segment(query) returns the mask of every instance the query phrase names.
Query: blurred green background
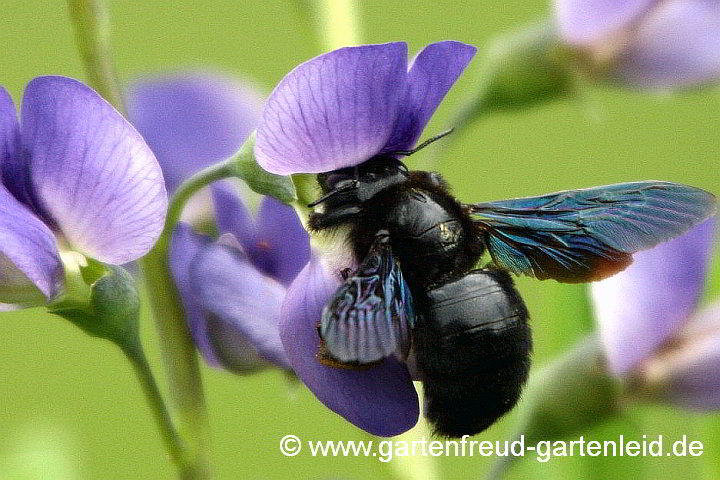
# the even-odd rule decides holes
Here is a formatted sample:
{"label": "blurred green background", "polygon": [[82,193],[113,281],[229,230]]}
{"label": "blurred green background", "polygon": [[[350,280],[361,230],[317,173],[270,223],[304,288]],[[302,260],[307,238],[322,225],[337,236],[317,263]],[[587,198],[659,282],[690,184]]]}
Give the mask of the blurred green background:
{"label": "blurred green background", "polygon": [[[472,125],[435,163],[463,201],[489,200],[632,180],[657,179],[686,183],[720,193],[720,93],[716,88],[672,97],[590,87],[580,101],[563,101],[522,112],[490,116]],[[174,472],[129,365],[114,346],[88,337],[67,322],[35,310],[0,314],[0,478],[87,479],[174,478]],[[177,0],[172,2],[110,1],[115,59],[120,78],[126,83],[143,74],[190,67],[206,66],[245,76],[267,93],[295,65],[322,52],[315,20],[305,1],[232,0],[218,1]],[[286,434],[294,434],[305,440],[362,440],[368,436],[326,409],[301,385],[274,371],[244,378],[204,367],[204,376],[213,430],[213,458],[218,479],[257,478],[344,479],[393,478],[404,465],[387,465],[374,458],[312,458],[306,451],[291,459],[280,455],[277,442]],[[362,39],[366,44],[405,39],[414,52],[433,40],[456,39],[479,46],[479,56],[452,90],[425,131],[430,135],[443,129],[459,105],[473,93],[480,74],[484,46],[494,36],[548,15],[549,0],[435,2],[364,0],[359,5]],[[625,418],[585,433],[586,438],[600,440],[663,434],[672,441],[683,436],[705,443],[705,455],[693,458],[555,458],[543,464],[528,457],[516,465],[508,478],[677,478],[720,478],[720,417],[681,412],[667,408],[629,406]],[[85,78],[63,1],[5,0],[0,25],[1,81],[19,105],[24,85],[35,75],[56,74]],[[522,279],[517,282],[531,312],[535,341],[535,368],[542,366],[592,327],[581,311],[584,287]],[[481,478],[490,466],[490,459],[478,457],[438,458],[441,479]],[[143,317],[143,337],[161,381],[165,385],[151,321]],[[477,439],[505,439],[517,417],[511,414]],[[426,460],[409,459],[418,466]]]}

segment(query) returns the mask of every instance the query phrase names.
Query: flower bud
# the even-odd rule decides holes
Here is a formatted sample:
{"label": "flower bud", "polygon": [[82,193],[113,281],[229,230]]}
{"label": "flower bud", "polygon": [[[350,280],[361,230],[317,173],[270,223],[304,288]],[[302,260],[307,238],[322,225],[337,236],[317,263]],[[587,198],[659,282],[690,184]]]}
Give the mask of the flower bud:
{"label": "flower bud", "polygon": [[[76,296],[72,301],[64,300],[50,306],[49,311],[69,320],[92,336],[108,339],[122,348],[135,344],[138,339],[138,323],[140,302],[134,279],[126,270],[119,266],[103,266],[99,264],[92,264],[84,269],[86,279],[92,282],[89,287],[89,295],[86,303],[79,303]],[[103,267],[103,274],[98,278],[93,278],[89,276],[97,273]]]}
{"label": "flower bud", "polygon": [[459,127],[488,112],[493,111],[513,110],[532,106],[574,94],[575,87],[572,72],[567,67],[559,41],[552,26],[546,22],[497,39],[490,47],[484,62],[483,81],[475,97],[463,110],[454,124]]}

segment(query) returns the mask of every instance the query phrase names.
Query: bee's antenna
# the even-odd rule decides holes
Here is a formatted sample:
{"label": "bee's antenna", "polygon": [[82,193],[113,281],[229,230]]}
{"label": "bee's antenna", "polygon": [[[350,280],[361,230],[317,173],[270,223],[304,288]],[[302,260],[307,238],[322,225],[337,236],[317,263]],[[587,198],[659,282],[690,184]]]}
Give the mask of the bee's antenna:
{"label": "bee's antenna", "polygon": [[438,140],[448,135],[454,131],[454,128],[450,128],[450,129],[432,137],[426,140],[422,143],[414,148],[410,150],[402,150],[387,152],[388,155],[396,155],[409,156],[415,153]]}

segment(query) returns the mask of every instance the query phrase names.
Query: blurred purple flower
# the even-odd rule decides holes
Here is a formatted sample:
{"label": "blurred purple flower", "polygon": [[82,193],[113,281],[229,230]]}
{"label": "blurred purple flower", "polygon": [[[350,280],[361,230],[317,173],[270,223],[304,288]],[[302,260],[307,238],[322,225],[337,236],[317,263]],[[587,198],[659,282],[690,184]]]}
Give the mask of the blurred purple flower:
{"label": "blurred purple flower", "polygon": [[178,72],[171,75],[149,77],[134,82],[128,92],[128,117],[153,150],[162,168],[168,192],[173,193],[181,182],[201,169],[235,154],[259,122],[262,106],[262,97],[249,86],[221,74],[206,72]]}
{"label": "blurred purple flower", "polygon": [[[297,67],[283,79],[270,96],[257,132],[255,155],[259,164],[268,171],[280,174],[323,172],[359,164],[381,153],[408,149],[414,146],[436,108],[475,54],[475,47],[453,41],[430,44],[419,53],[408,69],[407,45],[403,42],[343,48],[317,57]],[[282,308],[280,335],[293,370],[324,404],[357,426],[375,435],[388,436],[404,432],[416,423],[419,410],[417,395],[406,365],[392,358],[375,367],[360,370],[333,368],[322,364],[315,359],[320,342],[317,326],[323,307],[340,284],[340,271],[354,262],[349,256],[342,257],[338,265],[329,265],[329,257],[313,253],[310,261],[290,286]]]}
{"label": "blurred purple flower", "polygon": [[616,375],[632,379],[635,386],[642,384],[641,388],[653,390],[653,395],[683,406],[697,408],[720,408],[720,333],[720,302],[698,312],[696,306],[703,292],[713,245],[716,219],[712,218],[696,227],[687,234],[635,255],[633,263],[628,269],[608,279],[591,284],[591,294],[610,371]]}
{"label": "blurred purple flower", "polygon": [[[287,286],[309,259],[309,238],[293,209],[271,198],[264,198],[254,221],[232,183],[216,182],[206,196],[208,212],[201,212],[202,221],[212,221],[221,241],[196,233],[188,223],[179,223],[172,238],[170,258],[171,271],[185,308],[187,322],[196,346],[210,364],[241,373],[255,370],[273,364],[287,369],[289,365],[279,338],[278,325],[280,308]],[[199,170],[234,154],[242,145],[259,121],[261,109],[261,98],[253,89],[220,74],[194,72],[143,80],[131,87],[128,101],[129,117],[146,138],[162,166],[169,190],[174,191],[182,181]],[[189,218],[198,220],[198,206]]]}
{"label": "blurred purple flower", "polygon": [[683,87],[708,83],[720,78],[720,3],[716,1],[695,0],[555,0],[555,11],[561,37],[569,44],[588,53],[595,64],[599,64],[609,79],[639,87],[664,88]]}
{"label": "blurred purple flower", "polygon": [[2,176],[0,187],[0,302],[35,305],[56,298],[64,290],[64,273],[58,249],[72,249],[105,263],[120,264],[132,261],[147,253],[162,232],[167,208],[167,196],[160,168],[153,154],[137,131],[109,104],[87,86],[70,78],[49,76],[34,78],[25,88],[20,123],[10,95],[0,86],[0,172]]}

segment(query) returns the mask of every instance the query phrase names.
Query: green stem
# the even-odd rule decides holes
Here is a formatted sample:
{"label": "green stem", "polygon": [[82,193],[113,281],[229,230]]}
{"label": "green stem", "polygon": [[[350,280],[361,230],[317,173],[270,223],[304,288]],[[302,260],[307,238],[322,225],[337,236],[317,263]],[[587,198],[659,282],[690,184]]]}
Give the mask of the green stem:
{"label": "green stem", "polygon": [[[184,472],[186,463],[182,442],[175,429],[170,416],[152,372],[143,349],[138,339],[134,342],[130,342],[126,345],[121,345],[123,352],[132,364],[152,412],[159,428],[160,432],[173,461]],[[183,474],[181,478],[193,478]]]}
{"label": "green stem", "polygon": [[86,68],[89,84],[103,97],[107,100],[121,112],[125,112],[122,90],[117,79],[111,58],[110,37],[110,18],[106,3],[102,0],[68,0],[69,12],[75,31],[76,41]]}
{"label": "green stem", "polygon": [[[428,456],[420,455],[418,456],[399,456],[388,462],[393,471],[393,475],[396,480],[436,480],[442,477],[438,464],[433,456]],[[421,410],[417,424],[410,430],[393,438],[394,442],[402,441],[412,445],[412,442],[426,440],[432,437],[432,433],[422,411],[423,404],[422,400],[423,396],[423,387],[421,382],[414,382],[416,390],[420,399]]]}
{"label": "green stem", "polygon": [[201,189],[213,182],[220,179],[233,177],[237,176],[237,160],[232,157],[221,162],[212,165],[198,172],[182,183],[173,195],[169,207],[164,230],[162,234],[161,239],[165,237],[169,238],[176,225],[180,218],[185,205],[190,198]]}

